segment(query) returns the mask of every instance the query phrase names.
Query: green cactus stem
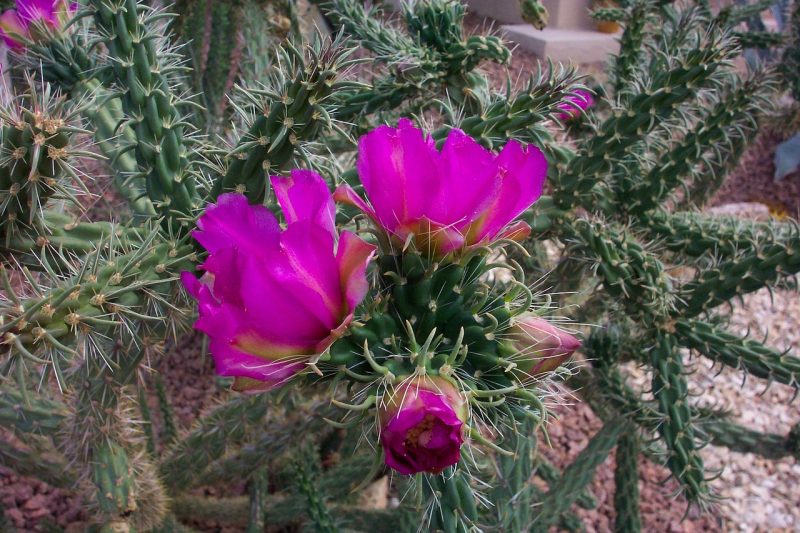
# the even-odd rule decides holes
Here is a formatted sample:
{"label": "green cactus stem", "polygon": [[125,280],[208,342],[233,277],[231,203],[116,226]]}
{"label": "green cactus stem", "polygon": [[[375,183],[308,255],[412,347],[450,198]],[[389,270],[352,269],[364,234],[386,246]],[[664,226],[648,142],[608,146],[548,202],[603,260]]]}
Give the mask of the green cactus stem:
{"label": "green cactus stem", "polygon": [[775,460],[787,457],[800,457],[800,449],[792,446],[792,435],[782,435],[774,433],[767,433],[753,430],[736,423],[723,419],[718,419],[705,422],[698,428],[711,439],[711,443],[716,446],[723,446],[740,453],[752,453],[767,459]]}
{"label": "green cactus stem", "polygon": [[125,450],[119,445],[110,441],[103,441],[93,455],[93,479],[97,489],[97,496],[96,500],[102,513],[115,517],[109,519],[107,523],[113,529],[121,519],[136,510],[135,483],[132,468]]}
{"label": "green cactus stem", "polygon": [[170,67],[165,59],[170,56],[157,48],[159,42],[155,26],[149,23],[157,14],[136,0],[91,0],[88,6],[94,10],[94,21],[101,38],[108,48],[110,62],[115,79],[122,93],[123,110],[136,136],[135,153],[140,170],[146,177],[146,190],[157,211],[169,219],[173,218],[185,224],[187,216],[191,214],[197,203],[195,179],[189,168],[189,155],[185,138],[187,123],[178,108],[181,102],[173,93],[168,76],[176,67]]}
{"label": "green cactus stem", "polygon": [[[287,68],[287,72],[280,72],[270,88],[245,90],[244,95],[248,100],[246,106],[252,109],[247,133],[240,139],[237,146],[228,154],[227,169],[213,184],[212,198],[224,192],[234,191],[246,194],[252,203],[262,202],[266,195],[268,175],[281,172],[294,157],[309,159],[298,142],[305,140],[313,141],[322,131],[334,127],[326,102],[335,92],[344,90],[353,83],[336,80],[350,63],[346,58],[354,51],[335,41],[308,47],[305,55],[289,42],[285,42],[278,52]],[[249,115],[251,111],[243,110],[243,114]]]}
{"label": "green cactus stem", "polygon": [[83,132],[78,126],[77,116],[80,110],[54,94],[50,86],[46,84],[42,91],[35,90],[32,79],[27,94],[18,97],[0,108],[0,214],[0,236],[7,246],[16,233],[26,228],[43,229],[44,210],[51,200],[60,199],[78,203],[75,193],[85,190],[85,185],[73,166],[73,158],[91,154],[80,149],[73,140],[73,134]]}
{"label": "green cactus stem", "polygon": [[6,383],[0,391],[0,426],[11,429],[22,438],[28,438],[24,435],[31,433],[52,436],[60,430],[67,416],[68,408],[62,403],[39,396],[27,395],[11,387]]}
{"label": "green cactus stem", "polygon": [[268,472],[266,468],[261,468],[254,473],[248,487],[250,501],[249,518],[247,528],[247,533],[262,533],[267,525],[265,521],[266,515],[264,507],[268,494]]}
{"label": "green cactus stem", "polygon": [[793,275],[800,272],[800,237],[794,236],[782,242],[769,242],[752,251],[721,262],[702,272],[697,279],[684,285],[682,289],[684,301],[680,314],[685,318],[693,317],[737,297],[760,289],[784,277]]}
{"label": "green cactus stem", "polygon": [[[733,57],[736,51],[735,44],[723,34],[707,33],[702,29],[704,41],[697,47],[688,52],[681,62],[674,64],[665,64],[649,81],[648,86],[638,93],[627,98],[623,107],[614,109],[613,114],[598,126],[597,132],[582,146],[578,157],[571,161],[564,176],[559,179],[554,195],[556,206],[563,208],[572,204],[573,194],[585,195],[596,185],[602,184],[605,176],[612,170],[613,162],[623,156],[628,146],[639,140],[661,123],[670,119],[683,103],[696,96],[698,90],[705,86],[713,85],[720,69]],[[664,31],[676,38],[685,39],[700,27],[703,17],[696,12],[689,11],[667,24]]]}
{"label": "green cactus stem", "polygon": [[527,420],[521,423],[515,432],[509,431],[510,435],[506,435],[513,443],[514,456],[498,455],[495,460],[499,471],[498,481],[493,489],[491,499],[496,502],[509,501],[515,501],[516,505],[495,505],[495,511],[498,516],[498,524],[507,531],[521,531],[525,529],[532,519],[532,506],[535,495],[529,482],[534,471],[533,460],[533,454],[536,453],[537,439],[534,432],[535,428],[533,421]]}
{"label": "green cactus stem", "polygon": [[800,387],[800,359],[787,353],[770,348],[755,340],[739,337],[711,324],[697,320],[678,320],[675,324],[676,335],[682,345],[695,350],[711,360],[743,371],[757,377],[785,384],[796,388]]}
{"label": "green cactus stem", "polygon": [[316,485],[316,473],[312,469],[318,465],[318,457],[313,449],[307,448],[295,462],[295,476],[299,491],[306,500],[306,512],[315,531],[322,533],[335,533],[339,530],[334,523],[323,495]]}
{"label": "green cactus stem", "polygon": [[656,339],[656,344],[650,351],[650,357],[653,368],[652,389],[658,404],[658,410],[663,417],[658,429],[669,450],[667,465],[673,474],[680,482],[685,495],[689,501],[703,503],[710,493],[706,482],[702,458],[699,453],[688,398],[687,382],[675,335],[664,334]]}
{"label": "green cactus stem", "polygon": [[[551,488],[558,483],[562,475],[555,465],[550,462],[544,457],[540,455],[536,458],[535,470],[535,474],[546,482]],[[592,509],[596,508],[598,504],[595,498],[587,488],[581,491],[576,500],[577,505],[585,509]]]}
{"label": "green cactus stem", "polygon": [[186,487],[200,471],[225,454],[227,447],[242,439],[247,428],[258,424],[267,412],[268,402],[264,395],[257,396],[234,396],[199,419],[191,430],[170,448],[160,462],[160,470],[167,486],[174,490]]}
{"label": "green cactus stem", "polygon": [[593,436],[587,446],[565,470],[559,482],[546,493],[541,506],[541,511],[533,523],[531,531],[547,531],[551,525],[556,524],[560,516],[568,510],[582,490],[590,483],[595,470],[606,458],[614,448],[620,435],[630,430],[630,424],[623,419],[619,418],[606,423],[600,431]]}
{"label": "green cactus stem", "polygon": [[798,238],[800,230],[796,222],[760,222],[732,217],[715,216],[693,212],[667,213],[663,211],[655,211],[644,218],[651,236],[669,251],[691,257],[713,256],[720,258],[731,258],[744,253],[756,253],[767,244],[786,243]]}
{"label": "green cactus stem", "polygon": [[615,531],[621,533],[625,532],[636,533],[641,531],[642,526],[639,505],[640,495],[638,485],[639,480],[638,461],[640,447],[636,433],[632,432],[620,436],[617,447],[616,455],[614,505],[616,510],[615,525]]}

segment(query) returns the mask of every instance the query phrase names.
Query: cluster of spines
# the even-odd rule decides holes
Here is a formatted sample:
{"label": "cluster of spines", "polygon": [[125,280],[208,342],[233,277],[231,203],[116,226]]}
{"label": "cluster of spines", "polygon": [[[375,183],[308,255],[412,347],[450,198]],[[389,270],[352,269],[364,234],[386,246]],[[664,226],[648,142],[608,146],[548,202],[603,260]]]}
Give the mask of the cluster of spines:
{"label": "cluster of spines", "polygon": [[650,359],[652,367],[652,388],[662,419],[658,429],[668,449],[667,465],[675,477],[680,481],[684,492],[689,501],[704,503],[709,492],[705,477],[705,472],[702,458],[699,453],[698,440],[694,432],[688,387],[682,359],[675,336],[668,333],[664,333],[655,339],[655,344],[650,351]]}
{"label": "cluster of spines", "polygon": [[619,298],[626,311],[649,325],[663,323],[675,306],[672,280],[665,270],[663,264],[653,251],[646,248],[628,229],[613,224],[578,220],[570,230],[575,232],[573,236],[566,234],[567,238],[575,239],[574,251],[591,260],[606,289],[612,296]]}
{"label": "cluster of spines", "polygon": [[[21,362],[26,360],[35,364],[47,363],[61,385],[65,384],[64,367],[76,358],[103,357],[109,339],[133,338],[140,346],[150,334],[156,338],[167,333],[166,323],[172,309],[177,309],[173,295],[174,281],[181,270],[193,268],[194,252],[191,247],[178,241],[161,240],[158,233],[127,233],[116,227],[113,232],[96,243],[97,249],[83,256],[71,266],[72,270],[59,274],[51,273],[50,287],[28,276],[33,296],[18,296],[10,284],[6,284],[5,320],[0,329],[4,351]],[[1,274],[6,278],[4,267]]]}
{"label": "cluster of spines", "polygon": [[151,216],[155,213],[151,200],[146,196],[134,154],[121,150],[121,144],[130,145],[136,141],[131,127],[123,123],[123,113],[121,99],[103,83],[109,82],[99,68],[101,56],[90,48],[91,35],[76,23],[71,31],[54,38],[34,43],[19,58],[22,66],[29,70],[41,72],[43,80],[51,84],[63,93],[78,101],[83,100],[81,107],[82,114],[93,131],[95,144],[110,163],[115,185],[136,215]]}
{"label": "cluster of spines", "polygon": [[784,277],[792,276],[800,272],[800,238],[796,237],[765,243],[752,252],[742,254],[723,260],[700,273],[697,278],[681,287],[684,302],[678,316],[691,318],[731,300],[735,298],[773,284]]}
{"label": "cluster of spines", "polygon": [[684,346],[695,350],[712,361],[734,368],[763,379],[780,383],[796,388],[800,388],[800,359],[792,354],[771,348],[758,341],[731,334],[720,327],[703,321],[687,319],[680,319],[675,322],[676,336]]}
{"label": "cluster of spines", "polygon": [[462,27],[465,8],[460,3],[449,0],[437,0],[408,6],[404,14],[408,35],[380,21],[369,9],[352,0],[334,0],[326,4],[326,14],[356,37],[362,45],[377,55],[378,60],[388,67],[389,73],[375,80],[371,87],[346,94],[339,101],[339,115],[345,120],[382,109],[393,109],[416,100],[421,96],[440,93],[445,86],[450,97],[460,104],[474,103],[475,93],[485,93],[485,80],[474,71],[482,61],[507,63],[511,53],[499,37],[479,35],[464,37]]}
{"label": "cluster of spines", "polygon": [[73,166],[73,158],[88,154],[77,145],[74,134],[81,132],[78,117],[80,109],[61,98],[46,84],[41,90],[35,89],[33,81],[29,80],[29,92],[14,99],[0,109],[0,221],[0,237],[6,245],[20,232],[43,230],[45,208],[51,200],[61,199],[78,205],[76,194],[86,185]]}
{"label": "cluster of spines", "polygon": [[224,169],[216,179],[211,192],[214,197],[224,192],[234,191],[246,194],[251,202],[262,202],[268,190],[268,175],[283,172],[290,162],[302,161],[308,166],[313,166],[306,145],[316,140],[317,136],[336,127],[331,100],[335,93],[346,89],[353,84],[340,79],[352,63],[347,59],[354,49],[342,44],[340,40],[324,42],[320,39],[303,51],[298,50],[290,41],[285,42],[278,51],[278,63],[285,67],[275,72],[275,79],[267,86],[242,89],[243,103],[237,107],[246,122],[247,131],[238,140],[237,145],[226,154]]}
{"label": "cluster of spines", "polygon": [[[769,108],[767,98],[771,95],[775,77],[772,72],[758,71],[742,83],[736,78],[714,90],[717,101],[710,111],[699,116],[693,128],[687,131],[683,137],[656,156],[655,161],[644,180],[626,179],[620,183],[620,197],[632,199],[627,212],[634,216],[638,216],[660,206],[672,191],[680,187],[685,179],[692,175],[695,166],[701,163],[709,150],[724,150],[724,144],[735,138],[738,131],[746,131],[754,128],[756,114]],[[707,181],[701,176],[697,176],[697,181]],[[647,168],[647,163],[643,162],[640,168]]]}
{"label": "cluster of spines", "polygon": [[567,151],[551,142],[552,138],[551,130],[545,125],[546,121],[555,119],[560,112],[558,106],[583,86],[578,80],[577,73],[573,67],[549,64],[546,70],[540,64],[521,89],[515,90],[511,82],[508,82],[504,93],[486,92],[475,94],[476,98],[470,113],[465,114],[460,107],[447,106],[445,110],[452,125],[440,128],[433,132],[433,136],[439,143],[443,142],[450,128],[459,127],[489,149],[498,149],[511,137],[543,147],[555,161],[564,162],[568,158]]}
{"label": "cluster of spines", "polygon": [[534,469],[534,456],[537,452],[538,441],[535,431],[536,426],[532,421],[526,420],[521,423],[515,431],[508,430],[505,437],[514,453],[513,455],[498,455],[495,460],[496,468],[499,474],[490,495],[491,501],[500,502],[515,502],[515,505],[496,505],[494,511],[497,517],[497,523],[502,529],[510,531],[522,531],[526,529],[532,518],[532,502],[538,500],[536,489],[530,482]]}
{"label": "cluster of spines", "polygon": [[786,243],[800,236],[800,228],[795,221],[755,221],[728,216],[717,216],[696,212],[680,212],[668,213],[657,209],[645,217],[647,236],[657,242],[659,246],[684,258],[710,258],[727,259],[745,254],[757,253],[762,246],[772,243]]}
{"label": "cluster of spines", "polygon": [[[612,20],[623,23],[625,28],[620,40],[620,51],[613,59],[613,83],[616,91],[621,94],[629,84],[639,69],[643,52],[642,47],[646,33],[651,29],[647,26],[652,20],[652,7],[649,0],[634,0],[623,8],[603,8],[593,11],[592,16],[597,20]],[[624,98],[624,94],[619,95]]]}

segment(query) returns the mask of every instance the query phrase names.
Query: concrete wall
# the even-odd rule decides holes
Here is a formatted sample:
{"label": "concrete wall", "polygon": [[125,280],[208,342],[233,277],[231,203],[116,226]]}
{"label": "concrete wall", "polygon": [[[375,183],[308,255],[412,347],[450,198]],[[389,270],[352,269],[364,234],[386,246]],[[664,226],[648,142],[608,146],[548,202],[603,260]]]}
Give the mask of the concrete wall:
{"label": "concrete wall", "polygon": [[[594,24],[588,13],[591,6],[591,0],[542,0],[543,4],[549,13],[549,28],[566,29],[594,29]],[[464,0],[472,12],[491,17],[504,24],[521,24],[525,22],[521,18],[518,0]]]}

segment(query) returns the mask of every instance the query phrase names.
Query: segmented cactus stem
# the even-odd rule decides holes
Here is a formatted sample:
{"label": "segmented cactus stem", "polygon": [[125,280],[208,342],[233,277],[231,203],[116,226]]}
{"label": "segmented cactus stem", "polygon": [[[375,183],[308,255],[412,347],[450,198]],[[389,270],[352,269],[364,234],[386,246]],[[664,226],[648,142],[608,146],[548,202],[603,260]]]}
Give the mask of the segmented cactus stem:
{"label": "segmented cactus stem", "polygon": [[189,168],[189,153],[185,137],[187,123],[178,108],[180,101],[173,91],[168,75],[172,67],[165,61],[168,55],[158,48],[159,40],[156,26],[150,22],[155,15],[144,4],[134,0],[93,0],[88,4],[94,11],[94,20],[101,38],[107,46],[115,79],[121,91],[124,113],[136,136],[135,152],[140,171],[145,176],[147,193],[161,215],[184,223],[197,204],[195,180]]}
{"label": "segmented cactus stem", "polygon": [[574,503],[581,491],[590,483],[596,469],[607,457],[616,445],[619,436],[630,429],[630,424],[621,417],[605,423],[602,429],[594,435],[586,447],[564,471],[560,481],[547,492],[541,504],[541,509],[532,526],[531,531],[547,531],[549,527],[557,523],[560,516],[569,510],[570,506]]}
{"label": "segmented cactus stem", "polygon": [[636,533],[641,531],[642,526],[639,506],[640,496],[638,484],[639,480],[638,459],[640,451],[639,438],[635,431],[621,435],[618,442],[616,453],[615,483],[614,504],[616,513],[615,522],[615,531],[620,533],[625,532]]}

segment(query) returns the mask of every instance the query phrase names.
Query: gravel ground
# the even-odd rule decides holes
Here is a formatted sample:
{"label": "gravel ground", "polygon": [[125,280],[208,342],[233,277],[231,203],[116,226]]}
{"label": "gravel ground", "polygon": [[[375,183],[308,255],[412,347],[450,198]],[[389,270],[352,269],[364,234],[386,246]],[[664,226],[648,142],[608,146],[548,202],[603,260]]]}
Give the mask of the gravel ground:
{"label": "gravel ground", "polygon": [[774,182],[774,156],[776,147],[787,136],[770,128],[760,132],[753,143],[748,147],[738,165],[717,193],[711,200],[710,205],[716,206],[725,204],[743,202],[759,202],[765,204],[778,214],[782,214],[800,218],[800,172],[794,172],[778,182]]}
{"label": "gravel ground", "polygon": [[21,531],[41,531],[42,527],[49,525],[75,532],[82,531],[82,525],[88,517],[88,513],[83,507],[79,497],[65,490],[57,489],[36,479],[20,476],[6,467],[0,467],[0,503],[3,507],[5,515],[11,525]]}

